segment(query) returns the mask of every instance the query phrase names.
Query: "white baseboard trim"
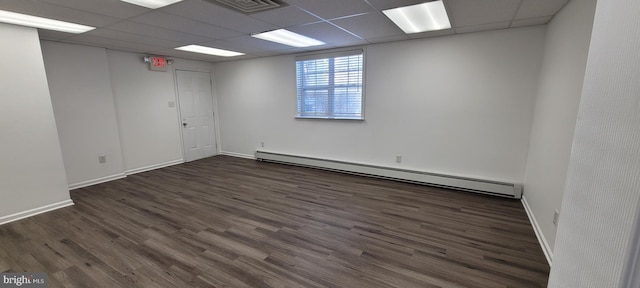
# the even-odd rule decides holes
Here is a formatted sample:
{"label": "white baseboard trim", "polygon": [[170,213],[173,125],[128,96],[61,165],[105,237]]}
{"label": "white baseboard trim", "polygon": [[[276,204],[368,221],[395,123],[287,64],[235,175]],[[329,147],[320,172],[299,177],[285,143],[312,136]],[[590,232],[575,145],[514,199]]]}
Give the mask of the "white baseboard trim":
{"label": "white baseboard trim", "polygon": [[90,180],[76,183],[68,185],[70,190],[77,189],[89,186],[98,184],[115,180],[125,178],[127,174],[123,173],[120,173],[108,176]]}
{"label": "white baseboard trim", "polygon": [[397,167],[384,166],[331,159],[311,157],[302,155],[286,154],[258,150],[255,157],[260,161],[271,162],[297,166],[308,167],[365,176],[419,184],[440,187],[444,187],[457,190],[520,199],[523,185],[518,184],[492,180],[468,177],[457,175],[444,174],[421,170],[402,169]]}
{"label": "white baseboard trim", "polygon": [[70,190],[72,190],[94,185],[115,180],[125,178],[129,175],[148,171],[166,167],[170,166],[184,163],[184,159],[178,159],[180,160],[175,160],[163,163],[148,166],[134,169],[128,170],[123,173],[120,173],[108,176],[90,180],[71,184],[68,186]]}
{"label": "white baseboard trim", "polygon": [[523,194],[521,201],[527,214],[530,221],[534,229],[535,234],[540,244],[544,254],[550,267],[552,264],[553,252],[550,247],[532,211],[531,208],[526,200],[525,196]]}
{"label": "white baseboard trim", "polygon": [[221,151],[219,155],[222,155],[235,157],[249,159],[255,160],[256,159],[255,155],[244,154],[240,153],[230,152]]}
{"label": "white baseboard trim", "polygon": [[140,173],[157,169],[166,167],[180,164],[184,163],[184,159],[177,159],[179,160],[175,160],[162,163],[158,164],[151,165],[143,167],[127,170],[125,172],[126,175],[130,175],[138,173]]}
{"label": "white baseboard trim", "polygon": [[74,205],[74,203],[71,199],[51,204],[28,210],[20,212],[5,216],[0,217],[0,225],[16,221],[33,216],[65,207]]}

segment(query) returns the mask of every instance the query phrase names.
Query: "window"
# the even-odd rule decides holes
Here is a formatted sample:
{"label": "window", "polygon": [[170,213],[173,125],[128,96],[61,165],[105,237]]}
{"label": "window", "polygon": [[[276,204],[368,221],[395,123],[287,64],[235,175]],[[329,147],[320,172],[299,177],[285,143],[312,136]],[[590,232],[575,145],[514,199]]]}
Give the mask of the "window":
{"label": "window", "polygon": [[363,50],[355,50],[325,54],[305,56],[296,58],[297,106],[297,117],[302,118],[345,119],[363,120]]}

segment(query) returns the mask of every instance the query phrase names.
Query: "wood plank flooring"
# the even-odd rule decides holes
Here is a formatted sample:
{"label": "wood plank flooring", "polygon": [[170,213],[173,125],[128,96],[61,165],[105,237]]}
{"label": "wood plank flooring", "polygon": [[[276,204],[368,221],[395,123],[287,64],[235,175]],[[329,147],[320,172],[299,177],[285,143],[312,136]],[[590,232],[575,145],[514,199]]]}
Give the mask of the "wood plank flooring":
{"label": "wood plank flooring", "polygon": [[71,196],[77,205],[0,226],[0,272],[47,272],[50,287],[404,287],[546,287],[549,269],[520,201],[436,188],[222,156],[211,158],[134,175],[123,179],[72,191]]}

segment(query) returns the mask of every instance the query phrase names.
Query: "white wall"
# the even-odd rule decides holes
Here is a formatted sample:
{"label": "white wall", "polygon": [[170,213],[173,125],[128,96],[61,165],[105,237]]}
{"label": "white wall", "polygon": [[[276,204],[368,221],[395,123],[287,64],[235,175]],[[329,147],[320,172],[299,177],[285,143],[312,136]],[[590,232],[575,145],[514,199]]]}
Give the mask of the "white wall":
{"label": "white wall", "polygon": [[[366,47],[366,72],[365,121],[294,120],[296,105],[294,55],[213,64],[220,113],[222,151],[252,155],[264,140],[266,150],[381,165],[516,182],[523,181],[535,96],[543,50],[544,27],[540,26],[372,45]],[[403,155],[403,164],[395,164],[395,155]]]}
{"label": "white wall", "polygon": [[[53,106],[69,184],[71,188],[87,185],[124,176],[124,169],[113,96],[106,51],[104,48],[99,48],[43,41],[42,47]],[[106,156],[107,162],[102,164],[97,160],[100,155]]]}
{"label": "white wall", "polygon": [[550,259],[556,234],[556,228],[553,222],[554,210],[560,211],[570,153],[583,83],[596,0],[584,0],[582,1],[570,1],[553,19],[547,28],[544,55],[536,103],[524,184],[524,196],[537,225],[536,229],[543,242],[543,246]]}
{"label": "white wall", "polygon": [[[145,55],[126,52],[108,50],[107,53],[117,116],[125,171],[131,173],[182,162],[183,158],[182,141],[180,129],[181,122],[178,116],[178,100],[175,85],[175,78],[172,70],[165,72],[150,71],[147,64],[142,62]],[[211,64],[202,62],[177,59],[173,68],[186,69],[210,72]],[[170,100],[176,103],[175,107],[169,107]]]}
{"label": "white wall", "polygon": [[[174,63],[167,72],[150,71],[142,59],[145,55],[86,46],[43,41],[43,54],[49,80],[52,100],[70,188],[81,187],[115,179],[126,175],[183,162],[182,142],[178,112],[178,105],[174,76],[175,69],[212,72],[212,63],[174,58]],[[97,161],[99,155],[106,155],[107,162],[102,164]],[[169,107],[169,101],[175,102],[175,107]]]}
{"label": "white wall", "polygon": [[636,212],[640,207],[640,97],[640,31],[640,2],[635,0],[598,1],[596,9],[588,59],[572,150],[568,170],[566,187],[554,253],[554,260],[550,276],[549,287],[618,287],[629,250]]}
{"label": "white wall", "polygon": [[61,150],[57,133],[38,36],[36,29],[0,24],[0,39],[11,39],[0,46],[0,82],[2,103],[0,107],[0,133],[2,138],[0,145],[0,223],[12,220],[42,211],[43,207],[54,208],[72,204],[69,195]]}

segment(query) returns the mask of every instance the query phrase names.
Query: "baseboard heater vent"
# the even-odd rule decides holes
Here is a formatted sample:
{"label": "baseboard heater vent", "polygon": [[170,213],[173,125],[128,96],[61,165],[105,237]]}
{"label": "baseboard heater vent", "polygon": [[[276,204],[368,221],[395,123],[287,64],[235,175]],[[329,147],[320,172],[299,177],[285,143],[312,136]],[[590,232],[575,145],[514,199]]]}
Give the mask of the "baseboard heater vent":
{"label": "baseboard heater vent", "polygon": [[459,190],[479,193],[511,198],[520,199],[522,194],[522,186],[517,184],[454,176],[413,170],[409,170],[387,167],[333,160],[293,155],[276,153],[261,151],[256,151],[256,160],[261,161],[308,167],[366,176],[420,184],[432,186],[443,187]]}

